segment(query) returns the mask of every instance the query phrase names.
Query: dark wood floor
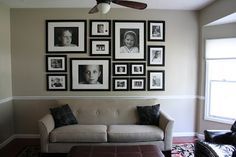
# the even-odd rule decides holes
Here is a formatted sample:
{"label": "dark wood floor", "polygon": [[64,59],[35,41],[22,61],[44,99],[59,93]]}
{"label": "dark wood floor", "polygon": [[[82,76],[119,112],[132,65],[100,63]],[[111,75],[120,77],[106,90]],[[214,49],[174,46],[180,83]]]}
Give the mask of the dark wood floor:
{"label": "dark wood floor", "polygon": [[[15,157],[27,146],[32,145],[39,146],[40,144],[40,143],[39,139],[15,139],[12,141],[4,147],[5,148],[0,149],[0,157]],[[190,143],[194,142],[197,138],[195,137],[174,137],[173,140],[173,144]]]}

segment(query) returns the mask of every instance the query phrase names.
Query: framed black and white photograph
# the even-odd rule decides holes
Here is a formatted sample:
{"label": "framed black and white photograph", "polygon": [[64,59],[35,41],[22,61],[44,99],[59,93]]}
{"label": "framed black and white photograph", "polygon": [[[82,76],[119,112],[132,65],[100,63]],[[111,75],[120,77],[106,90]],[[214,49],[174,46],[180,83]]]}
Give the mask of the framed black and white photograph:
{"label": "framed black and white photograph", "polygon": [[86,40],[87,35],[86,30],[86,20],[46,20],[46,52],[49,53],[85,53],[86,51],[86,44],[87,38]]}
{"label": "framed black and white photograph", "polygon": [[148,21],[148,40],[151,41],[165,41],[165,21]]}
{"label": "framed black and white photograph", "polygon": [[90,20],[90,37],[110,37],[111,35],[111,20]]}
{"label": "framed black and white photograph", "polygon": [[148,46],[148,65],[151,66],[164,66],[165,64],[165,46]]}
{"label": "framed black and white photograph", "polygon": [[113,39],[114,43],[112,44],[114,45],[113,49],[114,53],[113,58],[115,60],[145,60],[146,55],[145,54],[146,36],[145,31],[146,33],[146,21],[127,21],[115,20],[113,23],[113,33],[114,31]]}
{"label": "framed black and white photograph", "polygon": [[128,91],[129,89],[129,78],[113,78],[113,91]]}
{"label": "framed black and white photograph", "polygon": [[129,63],[113,63],[113,76],[128,76],[129,74]]}
{"label": "framed black and white photograph", "polygon": [[67,56],[65,55],[46,55],[46,72],[66,72],[67,70]]}
{"label": "framed black and white photograph", "polygon": [[149,72],[148,70],[148,90],[152,91],[153,90],[158,90],[162,91],[165,90],[165,72],[164,70],[154,71],[150,70]]}
{"label": "framed black and white photograph", "polygon": [[90,59],[92,58],[70,58],[70,62],[71,78],[70,76],[71,90],[74,91],[109,91],[110,89],[110,59],[96,58]]}
{"label": "framed black and white photograph", "polygon": [[93,56],[110,56],[111,54],[111,40],[109,39],[90,39],[90,55]]}
{"label": "framed black and white photograph", "polygon": [[66,91],[67,89],[67,75],[65,74],[47,74],[47,90],[50,91]]}
{"label": "framed black and white photograph", "polygon": [[141,91],[147,90],[146,89],[146,79],[144,78],[130,78],[130,90]]}
{"label": "framed black and white photograph", "polygon": [[133,76],[145,76],[146,74],[146,64],[144,63],[130,63],[130,75]]}

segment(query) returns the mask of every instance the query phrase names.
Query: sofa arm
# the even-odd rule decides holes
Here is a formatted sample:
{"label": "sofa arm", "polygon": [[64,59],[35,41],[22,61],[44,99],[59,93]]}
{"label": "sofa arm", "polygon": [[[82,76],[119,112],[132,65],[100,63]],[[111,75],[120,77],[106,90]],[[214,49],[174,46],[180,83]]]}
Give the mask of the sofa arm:
{"label": "sofa arm", "polygon": [[167,150],[171,150],[172,146],[173,134],[172,136],[173,132],[174,120],[168,115],[161,111],[160,114],[159,126],[164,132],[164,149]]}
{"label": "sofa arm", "polygon": [[205,141],[218,144],[227,144],[236,145],[236,133],[231,131],[232,130],[205,130],[204,133],[205,137]]}
{"label": "sofa arm", "polygon": [[45,115],[42,119],[40,119],[38,123],[39,123],[39,128],[40,138],[41,152],[44,153],[48,152],[49,137],[49,133],[54,129],[55,125],[54,120],[51,114],[49,114]]}

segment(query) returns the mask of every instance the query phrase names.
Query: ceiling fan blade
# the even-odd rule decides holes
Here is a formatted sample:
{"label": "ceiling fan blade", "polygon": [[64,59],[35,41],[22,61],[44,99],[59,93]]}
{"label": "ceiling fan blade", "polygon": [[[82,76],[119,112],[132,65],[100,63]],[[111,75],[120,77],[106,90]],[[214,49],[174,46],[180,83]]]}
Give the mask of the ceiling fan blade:
{"label": "ceiling fan blade", "polygon": [[133,1],[119,0],[112,0],[113,3],[123,6],[128,7],[135,9],[143,10],[144,9],[148,6],[147,5],[146,3],[137,2]]}
{"label": "ceiling fan blade", "polygon": [[99,12],[98,7],[97,9],[97,5],[95,5],[89,12],[89,14],[93,14]]}

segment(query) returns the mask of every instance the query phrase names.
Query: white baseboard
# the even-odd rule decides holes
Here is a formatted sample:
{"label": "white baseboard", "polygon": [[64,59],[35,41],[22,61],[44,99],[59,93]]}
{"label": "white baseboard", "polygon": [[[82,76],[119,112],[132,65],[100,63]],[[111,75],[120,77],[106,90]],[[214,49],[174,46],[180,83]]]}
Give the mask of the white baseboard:
{"label": "white baseboard", "polygon": [[195,132],[174,132],[173,135],[173,137],[184,137],[185,136],[186,137],[191,136],[195,136],[198,134]]}
{"label": "white baseboard", "polygon": [[15,134],[11,136],[4,141],[5,142],[0,143],[0,150],[2,148],[8,144],[15,139],[19,138],[17,139],[22,138],[29,138],[27,139],[39,138],[40,137],[39,134]]}

